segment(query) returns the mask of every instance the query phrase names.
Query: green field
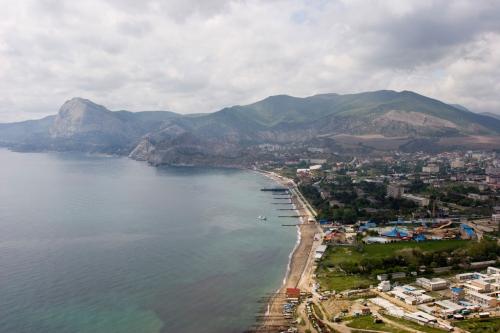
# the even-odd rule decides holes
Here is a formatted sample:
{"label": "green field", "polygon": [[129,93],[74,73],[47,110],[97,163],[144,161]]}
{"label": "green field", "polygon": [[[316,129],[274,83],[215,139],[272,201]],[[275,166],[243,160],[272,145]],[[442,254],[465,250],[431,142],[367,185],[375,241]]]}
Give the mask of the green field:
{"label": "green field", "polygon": [[412,328],[423,332],[430,333],[442,333],[447,332],[449,331],[428,326],[420,325],[414,322],[407,320],[395,317],[388,315],[383,315],[386,317],[390,320],[402,325],[406,327]]}
{"label": "green field", "polygon": [[484,319],[474,319],[454,322],[455,326],[459,327],[468,331],[472,333],[496,333],[500,332],[500,318],[488,318]]}
{"label": "green field", "polygon": [[370,315],[365,316],[361,316],[355,318],[346,325],[349,327],[360,329],[374,330],[394,333],[408,333],[408,331],[390,325],[385,323],[374,323],[374,318]]}
{"label": "green field", "polygon": [[415,257],[415,252],[411,249],[419,249],[421,252],[431,256],[433,252],[440,251],[447,251],[451,253],[455,249],[464,247],[470,241],[462,240],[446,240],[442,241],[410,242],[398,242],[386,244],[371,244],[355,247],[329,247],[316,272],[317,278],[323,290],[330,290],[341,291],[351,289],[366,288],[377,283],[375,279],[375,274],[386,272],[386,269],[393,269],[398,266],[385,263],[391,258],[400,257],[404,257],[406,262],[399,261],[400,268],[396,268],[404,271],[404,267],[408,267],[406,263],[412,263],[417,267],[419,259]]}
{"label": "green field", "polygon": [[384,244],[368,244],[363,246],[362,252],[357,251],[357,249],[352,247],[330,247],[326,253],[322,263],[328,266],[334,266],[346,262],[358,262],[364,259],[381,259],[392,256],[399,250],[417,248],[424,252],[431,251],[451,251],[466,245],[470,241],[464,240],[443,240],[441,241],[427,241],[418,243],[416,242],[399,242]]}
{"label": "green field", "polygon": [[331,290],[340,291],[352,289],[356,289],[369,287],[371,285],[376,285],[377,281],[362,276],[356,275],[347,275],[339,273],[330,273],[326,272],[317,275],[317,279],[324,290]]}

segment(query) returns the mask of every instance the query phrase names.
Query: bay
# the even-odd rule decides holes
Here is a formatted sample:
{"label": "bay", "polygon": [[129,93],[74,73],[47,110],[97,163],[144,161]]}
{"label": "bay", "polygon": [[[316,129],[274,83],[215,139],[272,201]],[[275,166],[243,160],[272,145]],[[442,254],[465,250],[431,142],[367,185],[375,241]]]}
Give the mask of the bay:
{"label": "bay", "polygon": [[[254,323],[255,315],[263,305],[259,300],[279,287],[285,274],[289,255],[296,241],[296,228],[282,228],[272,194],[259,191],[262,187],[275,185],[272,181],[255,172],[239,170],[165,167],[157,168],[127,158],[68,153],[17,153],[0,149],[0,332],[95,332],[147,333],[166,332],[241,332]],[[264,222],[256,219],[257,215],[266,215],[268,220]]]}

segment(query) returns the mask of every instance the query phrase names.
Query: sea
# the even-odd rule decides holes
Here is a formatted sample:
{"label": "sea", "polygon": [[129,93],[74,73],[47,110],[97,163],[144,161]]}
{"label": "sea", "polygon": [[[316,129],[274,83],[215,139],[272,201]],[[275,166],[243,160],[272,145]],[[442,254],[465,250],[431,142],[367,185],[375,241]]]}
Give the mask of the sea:
{"label": "sea", "polygon": [[[290,254],[297,241],[297,228],[282,225],[294,220],[277,217],[287,211],[278,211],[287,205],[274,205],[273,194],[259,189],[276,185],[273,181],[255,172],[230,169],[180,167],[156,167],[126,158],[76,153],[19,153],[0,148],[0,333],[114,333],[202,332],[207,333],[243,332],[255,323],[255,319],[263,310],[267,298],[280,287],[285,276]],[[266,221],[257,220],[258,215],[268,216]]]}

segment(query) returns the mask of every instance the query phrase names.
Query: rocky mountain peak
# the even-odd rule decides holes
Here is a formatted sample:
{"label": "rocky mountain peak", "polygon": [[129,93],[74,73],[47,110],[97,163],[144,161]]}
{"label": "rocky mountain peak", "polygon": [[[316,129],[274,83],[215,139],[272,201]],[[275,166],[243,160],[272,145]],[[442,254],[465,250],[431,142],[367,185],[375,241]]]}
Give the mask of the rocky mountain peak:
{"label": "rocky mountain peak", "polygon": [[86,112],[104,112],[109,111],[103,106],[95,103],[87,99],[82,98],[78,97],[75,97],[65,102],[60,108],[59,111],[59,116],[74,115],[80,115]]}
{"label": "rocky mountain peak", "polygon": [[111,129],[116,129],[121,122],[113,116],[111,111],[110,111],[103,106],[97,104],[87,99],[76,97],[67,101],[61,106],[51,129],[51,135],[54,137],[65,137],[84,132],[93,132],[105,130],[107,125]]}

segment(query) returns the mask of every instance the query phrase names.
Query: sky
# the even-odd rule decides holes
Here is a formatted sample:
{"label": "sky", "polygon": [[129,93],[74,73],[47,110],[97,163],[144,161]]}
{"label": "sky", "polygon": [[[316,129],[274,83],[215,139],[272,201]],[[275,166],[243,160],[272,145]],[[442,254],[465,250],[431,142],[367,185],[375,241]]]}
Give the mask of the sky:
{"label": "sky", "polygon": [[341,1],[329,0],[267,0],[263,1],[189,0],[93,0],[77,1],[37,0],[0,0],[0,122],[39,118],[56,112],[65,101],[73,97],[88,98],[113,110],[168,110],[183,113],[212,112],[227,106],[252,103],[271,95],[284,94],[302,97],[322,93],[352,93],[383,89],[410,90],[451,103],[458,103],[474,111],[500,113],[500,2],[495,0],[414,1],[394,0],[381,1],[359,0]]}

